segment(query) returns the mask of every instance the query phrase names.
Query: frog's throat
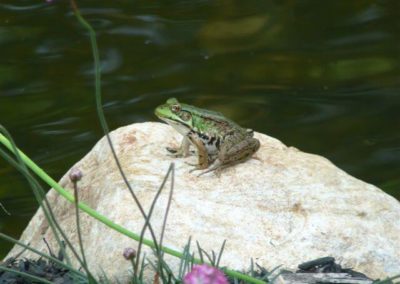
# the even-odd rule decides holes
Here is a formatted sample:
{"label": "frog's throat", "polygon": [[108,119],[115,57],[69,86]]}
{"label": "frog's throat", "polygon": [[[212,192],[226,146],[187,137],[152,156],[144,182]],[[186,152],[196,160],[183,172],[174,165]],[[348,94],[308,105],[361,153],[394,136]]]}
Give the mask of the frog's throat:
{"label": "frog's throat", "polygon": [[191,128],[187,125],[181,123],[174,120],[169,119],[165,118],[159,118],[169,124],[171,126],[178,132],[182,135],[185,136],[191,131]]}

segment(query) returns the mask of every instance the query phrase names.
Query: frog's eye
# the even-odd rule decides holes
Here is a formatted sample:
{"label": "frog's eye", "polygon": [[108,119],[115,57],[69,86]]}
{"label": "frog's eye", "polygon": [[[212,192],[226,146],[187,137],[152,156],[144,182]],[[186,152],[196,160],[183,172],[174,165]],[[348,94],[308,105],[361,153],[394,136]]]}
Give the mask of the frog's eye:
{"label": "frog's eye", "polygon": [[178,104],[173,104],[175,105],[171,105],[171,111],[175,113],[179,113],[181,110],[181,106]]}
{"label": "frog's eye", "polygon": [[189,121],[191,118],[191,114],[188,112],[182,112],[181,116],[180,114],[181,119],[185,121]]}

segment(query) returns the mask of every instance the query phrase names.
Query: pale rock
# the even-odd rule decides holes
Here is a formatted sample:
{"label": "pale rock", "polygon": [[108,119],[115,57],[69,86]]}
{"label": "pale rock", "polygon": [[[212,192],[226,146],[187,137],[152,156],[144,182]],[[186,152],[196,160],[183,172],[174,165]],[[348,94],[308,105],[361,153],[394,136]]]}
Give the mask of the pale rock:
{"label": "pale rock", "polygon": [[[207,251],[218,251],[223,241],[227,240],[221,264],[233,269],[244,270],[249,268],[251,258],[260,265],[270,269],[280,265],[289,269],[295,269],[299,263],[326,256],[332,256],[344,267],[352,268],[373,278],[381,278],[400,273],[400,203],[377,187],[350,176],[323,157],[302,152],[292,147],[287,147],[278,140],[259,133],[254,134],[261,142],[260,150],[247,162],[222,170],[220,175],[213,172],[197,177],[196,173],[189,173],[191,167],[184,162],[196,162],[195,158],[176,159],[167,155],[166,146],[179,146],[181,136],[168,125],[148,122],[126,126],[113,131],[111,135],[118,157],[132,187],[147,212],[168,168],[173,161],[176,166],[174,192],[163,244],[180,252],[190,236]],[[83,177],[79,184],[80,199],[105,216],[134,232],[140,233],[144,221],[118,171],[107,141],[103,137],[85,157],[74,166],[83,171]],[[83,213],[80,217],[87,260],[92,270],[101,274],[100,267],[109,277],[125,281],[131,271],[130,263],[121,256],[125,247],[137,247],[137,242],[112,230],[93,218]],[[37,211],[20,239],[43,251],[48,253],[43,237],[56,249],[54,238],[41,211]],[[47,195],[62,227],[73,242],[77,244],[74,207],[52,189]],[[168,182],[153,213],[151,224],[159,237],[168,197],[169,184]],[[67,174],[59,181],[62,186],[71,190],[72,186]],[[173,265],[179,263],[177,259],[170,257],[166,259]],[[14,248],[8,256],[14,255],[22,249]],[[23,256],[33,256],[27,251]]]}

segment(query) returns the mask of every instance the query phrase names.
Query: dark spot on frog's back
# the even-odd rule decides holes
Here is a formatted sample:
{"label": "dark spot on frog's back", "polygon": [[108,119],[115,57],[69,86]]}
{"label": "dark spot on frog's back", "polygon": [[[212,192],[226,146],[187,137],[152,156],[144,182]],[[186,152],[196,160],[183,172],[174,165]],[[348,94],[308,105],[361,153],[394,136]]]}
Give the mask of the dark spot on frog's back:
{"label": "dark spot on frog's back", "polygon": [[207,137],[208,141],[206,140],[208,142],[206,142],[208,146],[213,146],[217,149],[219,150],[220,148],[220,137],[217,137],[213,136],[211,137]]}

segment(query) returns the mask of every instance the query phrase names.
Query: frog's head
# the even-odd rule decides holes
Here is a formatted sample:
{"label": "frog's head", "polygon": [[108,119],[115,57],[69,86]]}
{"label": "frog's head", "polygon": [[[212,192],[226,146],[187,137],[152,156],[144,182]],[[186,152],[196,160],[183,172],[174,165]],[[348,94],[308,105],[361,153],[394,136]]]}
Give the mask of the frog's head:
{"label": "frog's head", "polygon": [[165,104],[158,106],[155,110],[155,115],[162,120],[166,122],[173,127],[180,133],[185,136],[193,127],[192,115],[188,108],[185,108],[186,105],[180,104],[176,98],[169,98]]}

